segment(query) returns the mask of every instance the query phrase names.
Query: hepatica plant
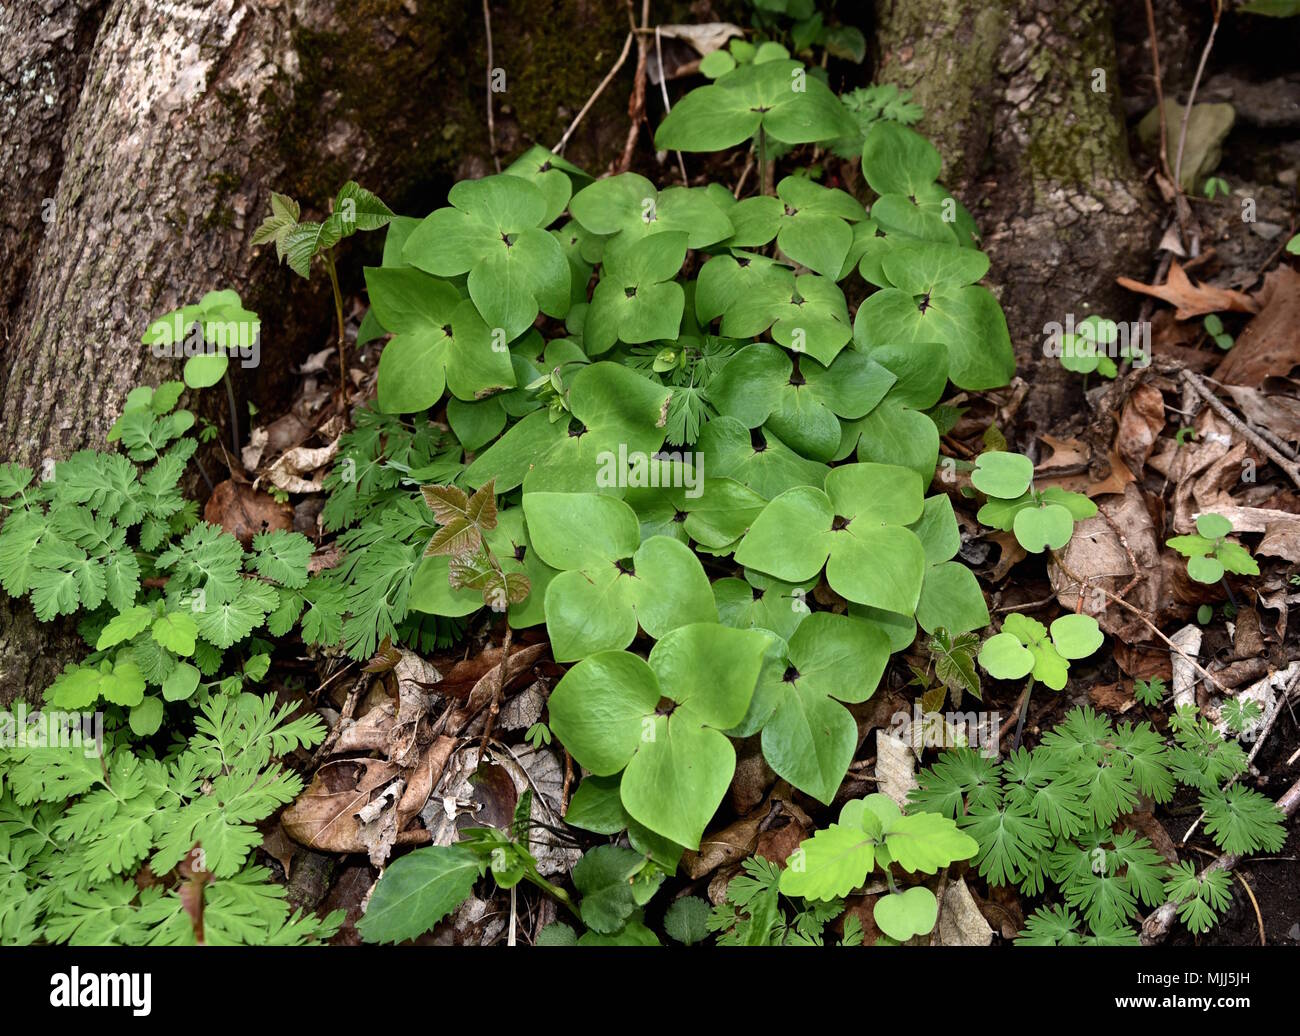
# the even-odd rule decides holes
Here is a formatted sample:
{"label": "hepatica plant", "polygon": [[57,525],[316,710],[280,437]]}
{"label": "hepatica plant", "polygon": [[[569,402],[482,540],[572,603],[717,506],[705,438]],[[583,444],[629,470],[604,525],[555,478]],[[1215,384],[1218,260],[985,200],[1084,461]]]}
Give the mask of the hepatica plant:
{"label": "hepatica plant", "polygon": [[[359,458],[385,501],[347,542],[385,559],[386,596],[355,582],[379,563],[344,563],[333,578],[359,610],[342,618],[355,646],[423,622],[468,621],[492,602],[456,576],[458,533],[471,500],[497,521],[474,523],[486,580],[532,590],[506,596],[511,627],[544,625],[555,660],[570,667],[550,696],[548,727],[585,771],[571,812],[605,835],[627,829],[634,849],[669,867],[700,841],[733,778],[733,738],[757,736],[769,764],[795,788],[830,803],[860,746],[850,706],[873,695],[893,652],[909,647],[918,627],[956,637],[988,625],[988,608],[973,575],[956,559],[962,539],[948,498],[926,493],[936,468],[940,433],[930,414],[950,385],[976,391],[1006,384],[1013,368],[1009,337],[997,300],[978,283],[987,271],[969,215],[939,183],[939,154],[916,132],[884,120],[870,127],[861,154],[870,193],[861,198],[793,176],[738,202],[723,185],[660,185],[632,172],[595,180],[559,157],[534,147],[499,174],[453,187],[444,206],[423,219],[392,218],[380,266],[367,269],[372,324],[388,335],[379,364],[378,414],[366,418],[398,444],[435,421],[440,451],[419,462],[376,449]],[[750,146],[765,165],[768,146],[844,140],[858,132],[841,102],[797,61],[779,57],[738,66],[681,99],[655,135],[658,147],[691,152]],[[993,488],[1018,507],[1056,505],[1030,491],[1028,472]],[[926,820],[873,816],[886,842]],[[440,493],[432,512],[416,494],[422,484]],[[363,628],[370,613],[382,616],[382,630]],[[868,293],[855,318],[847,300]]]}

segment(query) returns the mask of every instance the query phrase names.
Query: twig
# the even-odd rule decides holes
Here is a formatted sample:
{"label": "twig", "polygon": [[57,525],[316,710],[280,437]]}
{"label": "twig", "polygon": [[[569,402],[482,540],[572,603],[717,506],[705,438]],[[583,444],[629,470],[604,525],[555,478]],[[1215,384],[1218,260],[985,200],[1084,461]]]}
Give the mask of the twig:
{"label": "twig", "polygon": [[313,769],[319,761],[327,756],[339,739],[346,725],[352,720],[359,702],[362,688],[368,684],[368,679],[364,675],[355,682],[346,699],[338,720],[325,739],[313,755],[308,768]]}
{"label": "twig", "polygon": [[1166,180],[1173,180],[1168,161],[1167,138],[1167,125],[1163,101],[1164,99],[1157,38],[1152,0],[1145,0],[1146,17],[1153,62],[1154,82],[1159,118],[1160,139],[1159,156]]}
{"label": "twig", "polygon": [[480,742],[480,755],[484,754],[500,709],[501,700],[506,683],[509,664],[509,654],[513,630],[507,618],[503,638],[502,657],[497,669],[497,678],[494,685],[490,707]]}
{"label": "twig", "polygon": [[1289,460],[1261,436],[1246,422],[1239,418],[1216,396],[1199,376],[1188,370],[1182,370],[1182,376],[1184,381],[1221,417],[1236,431],[1255,446],[1286,474],[1296,486],[1300,488],[1300,464]]}
{"label": "twig", "polygon": [[1190,118],[1196,94],[1213,45],[1222,14],[1222,0],[1215,0],[1212,26],[1202,53],[1190,90],[1182,119],[1174,169],[1174,181],[1176,186],[1181,185],[1181,170]]}
{"label": "twig", "polygon": [[1098,591],[1137,617],[1173,651],[1186,661],[1221,693],[1227,695],[1231,693],[1220,682],[1194,659],[1175,644],[1139,609],[1114,593],[1099,585],[1092,584],[1072,571],[1057,552],[1052,552],[1052,559],[1066,575],[1070,579],[1082,589],[1091,588]]}
{"label": "twig", "polygon": [[[1180,902],[1169,901],[1148,915],[1142,926],[1141,939],[1143,945],[1153,945],[1163,941],[1172,925]],[[1292,816],[1300,805],[1300,779],[1277,800],[1276,805],[1286,819]],[[1225,853],[1219,856],[1202,870],[1198,876],[1202,881],[1208,873],[1218,870],[1231,871],[1242,858],[1241,854]]]}
{"label": "twig", "polygon": [[[667,76],[664,67],[662,53],[660,28],[657,24],[654,31],[655,35],[656,59],[658,64],[662,97],[666,112],[671,112],[671,106],[666,85]],[[689,183],[683,157],[680,151],[674,151],[682,178],[683,186],[689,186]]]}
{"label": "twig", "polygon": [[1267,945],[1266,940],[1264,924],[1261,911],[1257,900],[1251,888],[1247,882],[1243,874],[1237,873],[1233,875],[1240,883],[1245,890],[1252,903],[1257,920],[1261,946]]}
{"label": "twig", "polygon": [[553,154],[561,154],[566,146],[574,131],[596,101],[624,65],[630,52],[631,46],[636,35],[634,32],[629,32],[619,57],[608,73],[585,103],[568,127],[559,141],[551,150]]}
{"label": "twig", "polygon": [[1107,523],[1115,534],[1124,550],[1133,573],[1131,580],[1117,593],[1118,597],[1123,598],[1131,591],[1142,578],[1142,573],[1135,556],[1123,532],[1111,516],[1103,509],[1099,507],[1097,512]]}
{"label": "twig", "polygon": [[561,800],[561,812],[563,816],[568,810],[570,792],[574,775],[573,759],[566,747],[565,750],[565,769]]}
{"label": "twig", "polygon": [[496,141],[494,120],[493,87],[492,81],[494,71],[493,40],[489,0],[483,0],[482,6],[486,37],[487,62],[486,69],[486,110],[490,149],[497,173],[501,173],[501,165]]}
{"label": "twig", "polygon": [[635,72],[633,90],[628,109],[630,125],[622,156],[612,171],[625,173],[630,167],[642,124],[645,120],[645,88],[647,76],[646,69],[648,58],[648,38],[644,30],[648,28],[649,0],[643,0],[641,23],[642,32],[637,33],[637,26],[633,16],[632,0],[627,0],[629,24],[632,32],[637,35],[638,58]]}

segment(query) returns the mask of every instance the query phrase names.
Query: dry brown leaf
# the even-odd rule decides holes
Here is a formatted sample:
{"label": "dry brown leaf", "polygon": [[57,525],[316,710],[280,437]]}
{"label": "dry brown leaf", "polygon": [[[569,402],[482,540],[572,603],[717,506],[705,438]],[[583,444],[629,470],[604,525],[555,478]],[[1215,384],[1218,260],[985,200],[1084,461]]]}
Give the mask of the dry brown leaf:
{"label": "dry brown leaf", "polygon": [[293,509],[286,503],[280,503],[268,494],[243,483],[227,480],[216,485],[204,508],[204,520],[218,526],[235,536],[247,550],[254,535],[261,532],[281,530],[290,531],[293,527]]}
{"label": "dry brown leaf", "polygon": [[947,946],[990,946],[993,936],[993,931],[962,877],[958,877],[948,883],[944,891],[938,922],[937,937],[932,944]]}
{"label": "dry brown leaf", "polygon": [[1141,473],[1165,424],[1163,396],[1159,389],[1148,383],[1141,383],[1136,386],[1125,401],[1121,411],[1115,443],[1116,450],[1130,472],[1137,474]]}
{"label": "dry brown leaf", "polygon": [[693,879],[701,878],[726,865],[739,862],[752,854],[756,845],[761,814],[737,820],[721,830],[707,834],[702,838],[698,852],[688,850],[683,854],[681,862],[688,876]]}
{"label": "dry brown leaf", "polygon": [[1276,436],[1288,442],[1300,442],[1300,381],[1276,377],[1266,380],[1263,389],[1243,386],[1225,385],[1224,387],[1248,423],[1272,432]]}
{"label": "dry brown leaf", "polygon": [[309,785],[283,813],[281,821],[287,834],[300,844],[318,851],[347,853],[367,851],[365,845],[361,842],[356,814],[401,773],[399,768],[388,760],[364,759],[331,760],[318,768]]}
{"label": "dry brown leaf", "polygon": [[[1061,553],[1066,568],[1089,583],[1090,590],[1083,595],[1083,612],[1096,618],[1103,630],[1118,640],[1133,643],[1145,641],[1152,636],[1148,627],[1095,588],[1100,587],[1114,593],[1126,586],[1135,574],[1116,529],[1121,530],[1135,557],[1142,579],[1128,592],[1127,601],[1150,615],[1159,604],[1162,591],[1159,579],[1158,561],[1159,551],[1154,526],[1141,493],[1136,486],[1129,486],[1123,496],[1100,502],[1098,507],[1113,520],[1114,526],[1099,514],[1076,525],[1073,536]],[[1075,611],[1079,596],[1079,586],[1058,566],[1049,560],[1048,569],[1049,579],[1062,607],[1071,612]]]}
{"label": "dry brown leaf", "polygon": [[1258,312],[1259,306],[1255,299],[1240,291],[1215,287],[1207,284],[1193,284],[1177,261],[1172,261],[1165,284],[1159,285],[1147,285],[1127,277],[1115,278],[1118,284],[1132,291],[1152,296],[1175,306],[1175,319],[1186,320],[1211,313],[1226,311],[1250,313]]}
{"label": "dry brown leaf", "polygon": [[882,729],[877,731],[876,744],[877,751],[875,772],[879,791],[894,800],[901,807],[906,807],[908,792],[917,787],[915,772],[915,757],[910,745],[903,739],[887,733]]}
{"label": "dry brown leaf", "polygon": [[1000,554],[997,562],[990,576],[991,583],[1000,583],[1014,565],[1027,556],[1025,551],[1012,532],[996,531],[990,531],[985,534],[985,538],[998,544],[1000,548]]}
{"label": "dry brown leaf", "polygon": [[1109,454],[1110,471],[1105,479],[1089,485],[1085,494],[1092,498],[1105,495],[1124,493],[1126,486],[1135,481],[1135,477],[1120,457],[1116,450],[1112,448]]}
{"label": "dry brown leaf", "polygon": [[1094,684],[1089,690],[1089,701],[1097,708],[1122,713],[1133,707],[1134,700],[1130,692],[1120,683]]}
{"label": "dry brown leaf", "polygon": [[338,452],[339,440],[335,439],[328,446],[316,448],[299,446],[285,451],[271,466],[266,476],[271,483],[286,492],[298,494],[320,492],[324,489],[321,481],[303,477],[329,465]]}
{"label": "dry brown leaf", "polygon": [[1263,539],[1256,548],[1254,554],[1281,557],[1293,563],[1300,563],[1300,517],[1288,516],[1283,519],[1276,519],[1267,523]]}
{"label": "dry brown leaf", "polygon": [[1283,264],[1270,273],[1257,297],[1262,306],[1257,317],[1249,322],[1214,372],[1214,379],[1223,383],[1258,388],[1271,376],[1286,377],[1300,362],[1300,336],[1295,332],[1300,323],[1300,272]]}
{"label": "dry brown leaf", "polygon": [[721,48],[733,37],[743,38],[744,31],[734,24],[725,22],[708,22],[696,24],[669,24],[657,26],[657,31],[662,37],[682,39],[703,56]]}

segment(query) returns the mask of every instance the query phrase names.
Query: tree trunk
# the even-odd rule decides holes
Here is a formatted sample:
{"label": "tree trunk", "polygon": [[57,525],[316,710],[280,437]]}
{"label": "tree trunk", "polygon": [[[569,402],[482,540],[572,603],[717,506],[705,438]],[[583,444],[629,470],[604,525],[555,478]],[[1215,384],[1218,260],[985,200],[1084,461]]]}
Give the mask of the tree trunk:
{"label": "tree trunk", "polygon": [[1105,0],[877,0],[878,80],[909,88],[926,112],[919,126],[944,153],[949,185],[976,215],[992,265],[989,281],[1005,308],[1021,374],[1033,382],[1023,415],[1034,431],[1059,433],[1081,406],[1080,379],[1043,354],[1044,325],[1073,313],[1076,321],[1094,312],[1120,319],[1137,305],[1113,283],[1116,274],[1145,275],[1153,243],[1155,205],[1132,164],[1118,86],[1111,5]]}
{"label": "tree trunk", "polygon": [[[427,212],[456,175],[489,167],[483,12],[478,4],[409,3],[405,0],[113,0],[0,5],[0,34],[11,47],[0,68],[1,104],[15,112],[1,144],[0,272],[8,331],[0,377],[0,458],[34,466],[102,443],[130,388],[179,376],[178,361],[154,358],[139,340],[150,319],[216,288],[234,287],[263,319],[262,367],[254,372],[231,367],[243,396],[273,400],[295,361],[328,343],[331,309],[323,277],[305,284],[249,242],[274,189],[295,195],[317,218],[339,185],[354,177],[399,208]],[[617,55],[627,30],[626,12],[603,4],[511,1],[498,3],[494,63],[506,71],[506,93],[498,97],[498,139],[516,150],[539,138],[552,145]],[[42,631],[24,608],[0,596],[0,702],[39,694],[60,668],[69,633],[57,623]],[[588,117],[568,152],[578,162],[614,154],[628,92],[615,86]]]}

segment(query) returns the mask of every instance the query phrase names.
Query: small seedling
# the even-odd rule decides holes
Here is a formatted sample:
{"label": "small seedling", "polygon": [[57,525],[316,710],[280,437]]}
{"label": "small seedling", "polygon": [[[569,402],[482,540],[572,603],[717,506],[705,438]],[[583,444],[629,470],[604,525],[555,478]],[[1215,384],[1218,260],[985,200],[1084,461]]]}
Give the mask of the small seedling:
{"label": "small seedling", "polygon": [[1214,176],[1209,176],[1206,180],[1203,186],[1203,192],[1206,198],[1212,200],[1218,196],[1227,196],[1230,191],[1227,181],[1220,177]]}
{"label": "small seedling", "polygon": [[1245,548],[1226,539],[1232,530],[1232,524],[1226,517],[1207,512],[1196,519],[1197,534],[1177,536],[1166,541],[1166,545],[1188,558],[1187,573],[1194,581],[1207,584],[1218,583],[1228,571],[1240,575],[1259,575],[1259,567]]}
{"label": "small seedling", "polygon": [[1053,487],[1040,491],[1033,488],[1033,465],[1027,456],[1007,452],[989,451],[980,455],[971,476],[972,485],[989,498],[978,513],[979,520],[990,527],[1013,532],[1021,546],[1030,553],[1059,550],[1069,542],[1076,523],[1097,514],[1097,505],[1084,495]]}
{"label": "small seedling", "polygon": [[1068,677],[1069,661],[1088,657],[1102,645],[1103,637],[1096,620],[1085,614],[1070,614],[1055,619],[1049,629],[1035,620],[1016,612],[1008,616],[1001,631],[985,640],[978,657],[979,664],[996,679],[1013,680],[1029,676],[1012,745],[1018,747],[1034,684],[1039,682],[1056,691],[1064,689]]}
{"label": "small seedling", "polygon": [[1232,336],[1226,333],[1221,320],[1217,314],[1210,313],[1204,317],[1203,324],[1205,331],[1220,349],[1224,351],[1231,349],[1234,343]]}
{"label": "small seedling", "polygon": [[872,912],[877,925],[889,938],[902,942],[931,931],[939,915],[936,896],[923,884],[900,890],[890,868],[894,864],[906,872],[932,874],[958,861],[975,857],[979,847],[975,840],[960,831],[952,820],[934,813],[916,812],[904,815],[893,800],[880,793],[845,803],[837,822],[802,842],[789,859],[779,881],[782,894],[826,901],[844,897],[862,887],[875,867],[882,870],[891,892],[877,900]]}

